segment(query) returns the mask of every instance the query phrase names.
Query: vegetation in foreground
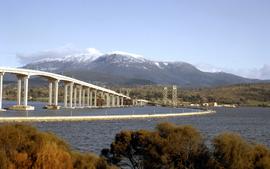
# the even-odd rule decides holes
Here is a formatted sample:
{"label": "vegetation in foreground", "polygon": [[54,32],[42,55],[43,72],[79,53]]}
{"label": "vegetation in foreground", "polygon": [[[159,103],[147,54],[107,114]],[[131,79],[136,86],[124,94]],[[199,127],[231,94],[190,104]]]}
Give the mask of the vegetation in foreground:
{"label": "vegetation in foreground", "polygon": [[107,158],[108,162],[123,168],[146,169],[158,169],[162,168],[167,169],[177,168],[178,169],[270,169],[270,150],[263,145],[251,144],[247,142],[237,134],[227,133],[221,134],[214,138],[212,142],[211,149],[207,147],[201,135],[197,130],[190,126],[179,126],[168,123],[158,124],[155,131],[148,131],[144,130],[134,131],[124,131],[116,135],[115,139],[110,148],[102,150],[102,155]]}
{"label": "vegetation in foreground", "polygon": [[174,169],[172,168],[181,169],[270,169],[270,149],[262,145],[248,143],[237,134],[224,133],[217,136],[212,142],[211,148],[207,147],[201,135],[197,130],[190,126],[179,126],[168,123],[162,123],[157,126],[155,131],[140,130],[138,131],[123,131],[117,134],[110,148],[102,150],[100,157],[92,154],[82,153],[71,151],[68,145],[62,140],[50,133],[46,132],[41,132],[32,127],[23,125],[5,125],[0,127],[0,169],[29,169],[33,168],[40,169],[98,169],[115,168],[148,169]]}
{"label": "vegetation in foreground", "polygon": [[6,125],[0,127],[0,169],[101,169],[114,168],[108,165],[104,159],[92,154],[82,153],[71,151],[68,145],[64,141],[60,139],[52,133],[45,132],[41,132],[32,127],[23,125]]}

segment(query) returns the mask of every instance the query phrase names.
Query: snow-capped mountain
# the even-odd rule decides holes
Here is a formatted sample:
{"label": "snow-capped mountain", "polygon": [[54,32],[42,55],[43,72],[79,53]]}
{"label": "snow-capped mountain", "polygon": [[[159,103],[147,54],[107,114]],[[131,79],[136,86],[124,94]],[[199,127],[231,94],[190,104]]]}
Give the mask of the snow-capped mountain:
{"label": "snow-capped mountain", "polygon": [[231,74],[221,72],[217,73],[202,72],[194,66],[188,63],[182,62],[169,62],[153,61],[138,55],[117,51],[104,54],[91,51],[87,53],[81,53],[74,55],[69,55],[59,58],[43,58],[32,63],[26,64],[25,68],[34,69],[59,73],[74,77],[82,80],[95,82],[99,82],[107,84],[135,85],[140,84],[175,84],[186,87],[212,86],[233,84],[240,83],[248,83],[257,82],[257,80],[248,79]]}

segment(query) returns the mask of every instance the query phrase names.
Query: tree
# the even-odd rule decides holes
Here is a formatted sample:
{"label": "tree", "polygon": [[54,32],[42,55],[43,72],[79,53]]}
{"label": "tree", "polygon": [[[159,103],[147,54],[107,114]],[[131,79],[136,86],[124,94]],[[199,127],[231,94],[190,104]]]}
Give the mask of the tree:
{"label": "tree", "polygon": [[270,150],[265,147],[266,146],[261,145],[251,144],[247,142],[237,134],[229,133],[223,133],[216,137],[213,141],[214,150],[213,155],[214,158],[217,162],[220,167],[226,169],[266,169],[270,168]]}
{"label": "tree", "polygon": [[114,168],[107,164],[105,160],[99,157],[87,154],[78,153],[72,152],[67,144],[62,140],[57,137],[53,134],[45,132],[39,132],[34,128],[29,126],[21,125],[5,125],[0,127],[0,169],[11,169],[15,168],[20,169],[74,169],[103,169]]}
{"label": "tree", "polygon": [[111,149],[105,149],[102,151],[102,155],[107,158],[109,162],[123,168],[128,167],[135,169],[139,169],[144,168],[148,169],[173,168],[206,168],[210,160],[209,154],[203,140],[198,131],[193,128],[189,126],[178,126],[167,123],[164,123],[157,126],[156,131],[151,132],[143,130],[137,131],[124,131],[116,135],[115,140],[111,145]]}
{"label": "tree", "polygon": [[214,138],[212,142],[213,150],[208,148],[205,144],[203,138],[197,130],[190,126],[179,126],[168,123],[158,124],[155,131],[148,131],[144,130],[134,131],[123,131],[116,135],[115,139],[109,149],[103,149],[101,154],[106,158],[109,163],[114,164],[121,168],[144,169],[270,169],[270,150],[265,146],[249,143],[239,136],[239,135],[231,133],[223,133]]}

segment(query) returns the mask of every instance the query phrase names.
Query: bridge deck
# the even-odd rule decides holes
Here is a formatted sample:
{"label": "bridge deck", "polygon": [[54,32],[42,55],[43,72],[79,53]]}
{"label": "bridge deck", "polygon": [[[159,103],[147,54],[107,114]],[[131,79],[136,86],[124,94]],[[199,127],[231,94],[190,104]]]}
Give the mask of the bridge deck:
{"label": "bridge deck", "polygon": [[[58,91],[59,85],[57,84],[61,81],[64,82],[64,107],[72,108],[77,107],[91,106],[96,107],[97,105],[97,95],[99,91],[101,99],[105,99],[107,107],[120,107],[126,105],[131,105],[131,98],[121,93],[102,87],[86,82],[77,79],[54,73],[47,72],[43,71],[26,69],[16,68],[12,68],[0,67],[0,111],[2,108],[3,82],[3,77],[5,73],[9,73],[17,75],[18,80],[17,93],[17,105],[12,106],[11,109],[26,110],[31,110],[35,108],[28,106],[28,79],[33,76],[40,76],[48,79],[49,85],[49,101],[47,107],[58,108]],[[23,104],[21,104],[21,94],[23,94]],[[24,86],[22,91],[22,81]],[[69,101],[69,107],[68,104],[68,99]],[[77,100],[78,94],[79,96]]]}

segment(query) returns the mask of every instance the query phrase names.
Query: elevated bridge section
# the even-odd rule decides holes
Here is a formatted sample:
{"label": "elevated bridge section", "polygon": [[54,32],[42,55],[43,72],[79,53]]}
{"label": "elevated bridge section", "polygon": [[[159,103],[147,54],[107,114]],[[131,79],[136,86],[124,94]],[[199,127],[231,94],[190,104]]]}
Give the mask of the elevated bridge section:
{"label": "elevated bridge section", "polygon": [[[9,73],[17,75],[17,104],[11,107],[11,109],[18,110],[33,110],[34,108],[28,104],[29,78],[37,76],[47,79],[48,83],[48,91],[49,93],[48,104],[45,106],[49,109],[59,109],[60,107],[58,102],[59,94],[59,83],[63,83],[64,89],[64,108],[82,108],[87,107],[91,108],[104,107],[122,107],[131,105],[132,102],[130,97],[112,90],[102,87],[86,82],[73,78],[53,73],[42,71],[26,69],[0,67],[0,110],[2,109],[3,87],[3,79],[4,75]],[[98,98],[103,100],[99,106],[97,102]]]}

